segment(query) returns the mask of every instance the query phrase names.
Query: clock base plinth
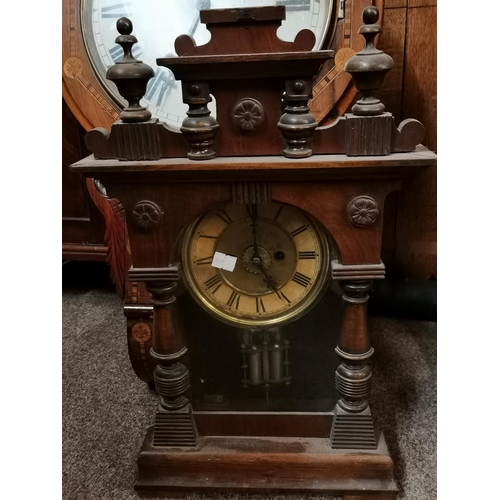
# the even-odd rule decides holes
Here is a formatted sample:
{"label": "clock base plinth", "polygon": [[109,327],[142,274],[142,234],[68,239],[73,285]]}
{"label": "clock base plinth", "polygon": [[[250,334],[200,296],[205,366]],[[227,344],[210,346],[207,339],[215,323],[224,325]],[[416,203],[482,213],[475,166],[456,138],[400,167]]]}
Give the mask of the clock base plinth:
{"label": "clock base plinth", "polygon": [[139,475],[134,488],[143,495],[173,496],[195,491],[223,491],[255,493],[328,493],[360,500],[395,500],[398,492],[393,473],[394,468],[382,432],[377,435],[377,449],[372,451],[342,450],[332,449],[328,438],[227,437],[215,436],[199,436],[197,448],[162,448],[153,446],[153,426],[147,433],[138,458]]}

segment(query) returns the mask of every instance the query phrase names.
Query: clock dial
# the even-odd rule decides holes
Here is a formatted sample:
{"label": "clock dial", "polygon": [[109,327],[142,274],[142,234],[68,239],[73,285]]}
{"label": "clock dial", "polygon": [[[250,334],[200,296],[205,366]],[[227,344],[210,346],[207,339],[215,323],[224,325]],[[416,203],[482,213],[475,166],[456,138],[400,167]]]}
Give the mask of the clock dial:
{"label": "clock dial", "polygon": [[311,218],[299,210],[286,204],[270,203],[258,205],[245,205],[227,204],[212,210],[191,227],[184,241],[183,250],[183,273],[188,287],[196,299],[213,314],[225,322],[239,326],[266,326],[288,322],[305,313],[320,297],[328,281],[329,248],[325,235]]}
{"label": "clock dial", "polygon": [[[287,17],[278,31],[278,37],[291,42],[300,30],[306,28],[311,29],[316,35],[315,51],[320,48],[327,33],[334,0],[134,0],[82,0],[82,31],[86,49],[95,73],[112,98],[123,108],[126,104],[113,83],[106,79],[106,71],[123,57],[123,49],[114,42],[117,36],[116,21],[121,17],[128,17],[133,23],[134,29],[133,33],[139,41],[133,48],[133,55],[153,68],[155,75],[150,81],[141,104],[151,112],[153,117],[164,121],[171,130],[178,131],[189,107],[182,102],[181,83],[177,82],[169,69],[156,66],[156,58],[175,57],[174,42],[179,35],[188,34],[193,37],[199,46],[209,42],[210,34],[204,25],[199,23],[199,13],[200,9],[276,5],[285,5]],[[215,102],[209,106],[215,114]]]}

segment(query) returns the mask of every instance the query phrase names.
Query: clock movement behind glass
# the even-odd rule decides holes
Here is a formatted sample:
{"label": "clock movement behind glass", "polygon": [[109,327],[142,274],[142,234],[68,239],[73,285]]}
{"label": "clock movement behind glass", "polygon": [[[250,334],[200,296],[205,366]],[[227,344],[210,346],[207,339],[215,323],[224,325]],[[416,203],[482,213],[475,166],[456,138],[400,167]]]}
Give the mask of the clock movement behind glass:
{"label": "clock movement behind glass", "polygon": [[[312,50],[317,42],[313,32],[303,29],[290,41],[278,39],[277,32],[285,18],[285,5],[274,6],[200,10],[200,19],[212,35],[207,43],[198,45],[188,33],[175,38],[176,58],[159,54],[156,65],[167,68],[178,83],[187,109],[179,134],[153,115],[141,101],[156,73],[136,56],[132,21],[119,18],[117,42],[125,55],[106,72],[128,103],[109,132],[101,128],[88,132],[86,142],[93,155],[71,166],[76,171],[99,180],[124,207],[132,261],[129,279],[147,284],[153,310],[152,357],[155,363],[154,381],[159,400],[153,426],[148,429],[138,460],[139,476],[135,488],[143,492],[221,491],[270,492],[326,492],[344,496],[344,500],[395,499],[397,492],[392,462],[382,433],[374,427],[369,401],[372,375],[367,362],[373,354],[367,327],[367,303],[373,280],[384,278],[385,268],[380,259],[384,197],[400,188],[403,177],[435,163],[435,155],[419,145],[425,131],[421,123],[410,119],[397,126],[375,94],[394,61],[373,45],[380,29],[376,7],[365,8],[360,31],[366,46],[344,64],[361,95],[350,113],[321,128],[308,108],[315,74],[336,55],[330,50]],[[282,2],[300,7],[304,2]],[[215,114],[209,107],[215,98]]]}

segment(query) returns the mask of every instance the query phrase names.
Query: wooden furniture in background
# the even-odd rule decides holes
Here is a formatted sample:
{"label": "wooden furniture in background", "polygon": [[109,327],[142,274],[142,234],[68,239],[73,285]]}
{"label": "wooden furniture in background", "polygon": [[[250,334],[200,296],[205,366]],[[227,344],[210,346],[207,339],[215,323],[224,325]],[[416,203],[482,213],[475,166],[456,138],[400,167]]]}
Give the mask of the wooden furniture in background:
{"label": "wooden furniture in background", "polygon": [[[413,116],[426,126],[426,137],[422,143],[432,151],[437,152],[437,0],[386,0],[384,12],[384,28],[378,47],[392,55],[396,65],[388,75],[379,93],[381,99],[397,121]],[[389,197],[385,221],[383,256],[391,276],[402,278],[425,280],[437,276],[437,190],[436,167],[432,167],[405,180],[403,189]]]}
{"label": "wooden furniture in background", "polygon": [[[90,154],[84,143],[85,130],[81,126],[63,100],[62,105],[62,228],[62,259],[74,260],[106,261],[108,248],[104,243],[105,224],[101,214],[93,202],[88,192],[86,178],[69,170],[69,165]],[[91,184],[90,189],[96,191]]]}
{"label": "wooden furniture in background", "polygon": [[[276,32],[273,21],[280,18],[280,8],[206,11],[202,16],[212,27],[212,51],[230,47],[235,34],[242,43],[250,37],[254,52],[203,54],[204,46],[196,48],[184,37],[179,37],[177,47],[182,57],[162,61],[182,80],[184,100],[191,106],[182,129],[186,142],[182,143],[137,105],[146,86],[137,85],[137,69],[148,70],[132,59],[131,48],[135,42],[128,19],[117,22],[126,57],[119,69],[109,71],[130,103],[109,131],[98,129],[88,133],[85,141],[94,154],[71,167],[89,178],[97,177],[113,197],[123,203],[131,254],[130,281],[144,282],[152,295],[153,323],[136,328],[136,336],[151,341],[155,386],[160,398],[154,425],[148,431],[138,459],[139,477],[135,487],[142,491],[242,490],[248,492],[326,492],[343,495],[345,500],[394,499],[397,493],[392,464],[382,434],[375,430],[369,405],[371,370],[366,363],[373,353],[367,329],[367,303],[373,280],[385,277],[385,267],[381,260],[384,201],[388,194],[401,188],[402,179],[437,163],[434,153],[419,145],[425,130],[417,120],[408,119],[396,127],[393,117],[373,95],[393,63],[389,56],[373,48],[373,39],[380,31],[377,8],[365,8],[361,30],[367,46],[345,64],[361,95],[351,111],[327,127],[318,129],[306,105],[312,89],[312,76],[322,60],[333,56],[329,51],[307,54],[308,34],[301,35],[280,54],[266,43]],[[336,354],[341,359],[335,374],[335,386],[340,396],[332,412],[231,412],[231,418],[239,420],[246,431],[228,438],[224,426],[228,413],[193,410],[187,346],[179,300],[188,284],[182,277],[187,261],[177,253],[187,227],[221,201],[257,206],[271,201],[294,206],[317,218],[335,243],[335,256],[327,269],[327,277],[340,283],[343,290],[344,312]],[[254,126],[237,130],[238,104],[243,100],[255,103],[244,119]],[[211,91],[218,92],[217,120],[210,116],[206,106]],[[188,348],[194,352],[206,331],[192,331]],[[285,114],[276,113],[285,88]],[[254,125],[262,122],[265,115],[273,119],[263,127]],[[252,31],[264,31],[266,36],[252,38]],[[214,65],[207,81],[206,61]],[[250,84],[264,79],[269,78],[269,85]],[[226,133],[238,148],[224,140]],[[315,333],[305,329],[304,339]]]}

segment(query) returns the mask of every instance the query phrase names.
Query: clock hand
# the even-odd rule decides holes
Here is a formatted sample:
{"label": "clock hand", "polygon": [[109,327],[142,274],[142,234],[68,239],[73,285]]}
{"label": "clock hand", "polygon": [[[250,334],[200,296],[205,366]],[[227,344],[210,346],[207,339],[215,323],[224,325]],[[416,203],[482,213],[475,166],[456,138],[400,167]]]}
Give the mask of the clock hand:
{"label": "clock hand", "polygon": [[[257,266],[261,260],[260,256],[258,252],[257,235],[257,230],[256,211],[254,210],[255,206],[252,206],[251,213],[252,222],[253,244],[253,259],[256,260]],[[258,263],[257,261],[258,258]]]}
{"label": "clock hand", "polygon": [[267,273],[266,269],[265,269],[261,260],[259,260],[259,262],[258,266],[263,274],[264,274],[265,278],[264,280],[268,286],[268,287],[272,288],[275,293],[279,296],[279,295],[276,282],[272,276]]}
{"label": "clock hand", "polygon": [[257,213],[254,205],[252,205],[251,214],[252,222],[253,244],[253,250],[252,263],[258,267],[265,276],[264,280],[269,288],[270,288],[277,294],[280,299],[283,299],[280,295],[277,287],[276,282],[272,276],[268,274],[265,268],[261,257],[258,251],[257,236]]}

